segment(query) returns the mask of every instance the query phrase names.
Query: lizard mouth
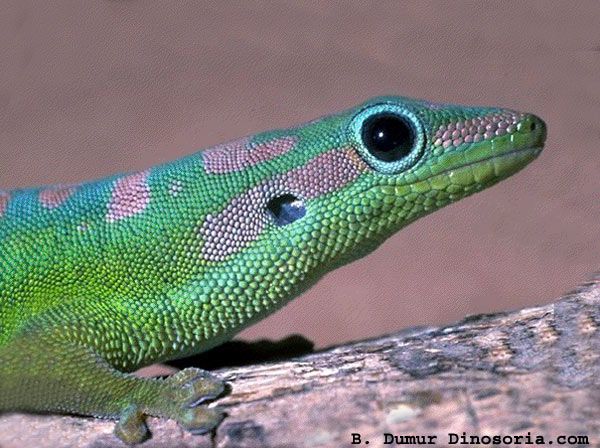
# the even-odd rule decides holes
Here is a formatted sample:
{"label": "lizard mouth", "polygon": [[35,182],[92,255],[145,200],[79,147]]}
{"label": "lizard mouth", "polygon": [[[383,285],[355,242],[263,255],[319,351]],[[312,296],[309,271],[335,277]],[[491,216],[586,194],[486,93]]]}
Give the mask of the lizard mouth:
{"label": "lizard mouth", "polygon": [[[461,188],[455,193],[450,193],[450,196],[464,196],[484,189],[518,172],[539,156],[543,149],[543,143],[535,145],[511,149],[500,153],[486,155],[464,163],[442,168],[435,173],[421,179],[415,183],[407,182],[397,184],[393,189],[393,195],[402,195],[415,184],[421,185],[420,190],[446,190],[450,184]],[[439,205],[431,210],[441,208]],[[383,194],[390,194],[389,190]],[[381,191],[378,185],[377,189]],[[453,199],[448,202],[457,200]]]}
{"label": "lizard mouth", "polygon": [[485,187],[489,181],[503,179],[515,173],[524,167],[536,158],[542,151],[544,145],[540,145],[510,150],[499,154],[494,154],[459,165],[447,168],[427,178],[428,181],[443,176],[447,176],[452,179],[469,171],[472,173],[475,183]]}

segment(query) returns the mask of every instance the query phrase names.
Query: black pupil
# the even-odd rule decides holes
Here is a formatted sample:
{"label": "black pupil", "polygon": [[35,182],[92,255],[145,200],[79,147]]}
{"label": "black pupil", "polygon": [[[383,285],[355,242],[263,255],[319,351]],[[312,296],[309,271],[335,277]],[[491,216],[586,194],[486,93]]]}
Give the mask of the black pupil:
{"label": "black pupil", "polygon": [[415,135],[413,128],[405,119],[399,116],[391,114],[381,114],[370,118],[364,123],[362,133],[362,138],[365,145],[372,155],[383,161],[390,162],[399,160],[407,156],[411,151],[414,145]]}

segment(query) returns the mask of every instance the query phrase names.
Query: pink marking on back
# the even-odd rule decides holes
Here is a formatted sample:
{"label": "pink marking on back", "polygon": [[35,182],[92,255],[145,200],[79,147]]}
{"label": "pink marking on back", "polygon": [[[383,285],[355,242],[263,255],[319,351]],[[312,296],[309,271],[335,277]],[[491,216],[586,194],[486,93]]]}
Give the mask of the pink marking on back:
{"label": "pink marking on back", "polygon": [[8,206],[9,201],[10,199],[10,195],[8,192],[0,191],[0,217],[1,219],[4,215]]}
{"label": "pink marking on back", "polygon": [[144,211],[150,201],[150,190],[147,179],[150,171],[144,171],[126,176],[116,180],[113,189],[106,216],[107,222],[113,222],[136,215]]}
{"label": "pink marking on back", "polygon": [[58,185],[46,188],[40,191],[38,195],[38,199],[43,207],[49,209],[54,209],[60,206],[76,191],[76,187],[72,185]]}
{"label": "pink marking on back", "polygon": [[213,174],[221,174],[233,172],[241,170],[249,166],[253,166],[284,154],[291,150],[296,144],[298,140],[297,137],[289,136],[277,138],[258,144],[253,144],[249,142],[249,138],[245,138],[214,147],[203,151],[202,155],[206,172]]}

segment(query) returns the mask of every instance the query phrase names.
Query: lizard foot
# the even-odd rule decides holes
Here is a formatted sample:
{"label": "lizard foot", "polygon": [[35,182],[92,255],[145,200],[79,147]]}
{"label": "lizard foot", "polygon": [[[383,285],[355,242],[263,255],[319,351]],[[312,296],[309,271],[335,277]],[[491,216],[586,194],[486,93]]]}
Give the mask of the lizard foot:
{"label": "lizard foot", "polygon": [[218,426],[226,414],[218,409],[210,409],[201,405],[218,397],[224,392],[224,383],[212,374],[197,368],[187,368],[163,380],[154,380],[159,382],[159,393],[154,402],[155,406],[130,405],[121,413],[119,421],[115,427],[115,435],[125,443],[131,445],[141,443],[151,436],[145,420],[147,414],[170,418],[176,421],[185,429],[196,435],[208,433]]}
{"label": "lizard foot", "polygon": [[200,405],[213,400],[220,396],[224,391],[224,383],[216,377],[208,372],[195,368],[187,368],[169,377],[165,382],[165,386],[168,387],[169,392],[165,392],[175,406],[172,417],[185,429],[197,435],[209,432],[219,425],[225,416],[223,412],[217,409],[209,409]]}

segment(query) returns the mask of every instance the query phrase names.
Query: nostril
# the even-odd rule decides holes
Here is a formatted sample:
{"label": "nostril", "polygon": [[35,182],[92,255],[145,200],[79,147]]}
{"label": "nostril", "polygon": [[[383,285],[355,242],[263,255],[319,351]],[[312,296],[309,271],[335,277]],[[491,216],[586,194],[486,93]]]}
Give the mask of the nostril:
{"label": "nostril", "polygon": [[535,140],[535,144],[542,147],[546,139],[546,125],[544,121],[539,117],[533,114],[529,114],[523,124],[522,128],[526,133],[531,135]]}
{"label": "nostril", "polygon": [[306,208],[304,203],[302,200],[291,194],[282,194],[284,195],[277,196],[271,199],[267,204],[267,209],[276,225],[281,226],[287,225],[303,217],[306,213]]}
{"label": "nostril", "polygon": [[535,115],[531,114],[522,114],[524,115],[520,121],[517,125],[517,130],[529,134],[541,135],[545,135],[545,122]]}

